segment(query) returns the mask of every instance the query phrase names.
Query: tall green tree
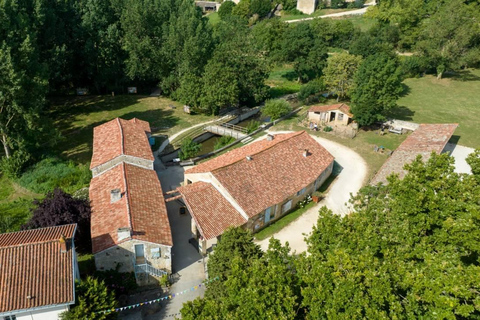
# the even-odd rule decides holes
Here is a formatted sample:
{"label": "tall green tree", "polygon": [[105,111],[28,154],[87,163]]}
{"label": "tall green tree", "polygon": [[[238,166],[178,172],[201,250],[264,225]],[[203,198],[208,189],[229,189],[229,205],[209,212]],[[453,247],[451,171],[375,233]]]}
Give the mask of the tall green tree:
{"label": "tall green tree", "polygon": [[442,78],[443,72],[449,70],[457,70],[463,67],[473,66],[480,61],[480,7],[477,1],[469,4],[462,0],[451,0],[445,4],[431,17],[423,21],[419,40],[416,46],[417,50],[426,58],[430,61],[431,66],[436,69],[438,79]]}
{"label": "tall green tree", "polygon": [[332,214],[325,209],[321,211],[317,225],[308,241],[310,255],[304,259],[305,267],[301,272],[306,285],[303,289],[304,305],[308,310],[308,319],[326,318],[333,314],[340,318],[358,319],[373,318],[417,319],[421,318],[474,319],[480,312],[478,291],[480,287],[479,244],[480,186],[473,176],[455,174],[452,159],[446,155],[433,154],[425,164],[419,158],[405,167],[408,172],[402,180],[395,176],[390,177],[387,185],[364,188],[352,201],[355,206],[355,212],[343,218]]}
{"label": "tall green tree", "polygon": [[356,121],[361,125],[369,125],[384,119],[389,110],[396,106],[396,102],[403,90],[402,81],[403,80],[399,65],[396,57],[392,57],[384,53],[380,53],[366,58],[360,66],[354,76],[354,86],[351,92],[352,108],[352,112]]}
{"label": "tall green tree", "polygon": [[344,99],[348,96],[351,89],[354,83],[354,76],[362,60],[360,56],[351,55],[346,52],[341,52],[343,53],[336,54],[328,58],[327,62],[327,66],[324,70],[324,82],[328,90],[336,95],[337,95],[337,101]]}
{"label": "tall green tree", "polygon": [[285,33],[282,46],[282,54],[285,61],[292,62],[299,81],[304,82],[317,78],[322,75],[323,69],[326,64],[326,60],[328,56],[326,43],[320,38],[315,36],[312,29],[309,24],[302,24],[290,25]]}

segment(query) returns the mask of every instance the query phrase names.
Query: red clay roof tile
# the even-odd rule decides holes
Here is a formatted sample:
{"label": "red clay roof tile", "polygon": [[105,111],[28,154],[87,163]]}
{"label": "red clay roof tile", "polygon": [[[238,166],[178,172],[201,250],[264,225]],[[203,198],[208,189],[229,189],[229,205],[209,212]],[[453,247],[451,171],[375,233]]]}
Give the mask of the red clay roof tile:
{"label": "red clay roof tile", "polygon": [[216,237],[224,232],[228,227],[235,226],[240,226],[246,223],[247,221],[215,188],[212,184],[204,182],[196,182],[177,189],[184,197],[185,203],[202,235],[208,240]]}
{"label": "red clay roof tile", "polygon": [[93,149],[93,153],[90,168],[94,168],[99,165],[103,164],[121,155],[128,155],[153,161],[154,160],[148,140],[146,132],[150,132],[150,128],[149,123],[135,118],[131,120],[126,120],[117,118],[94,128]]}
{"label": "red clay roof tile", "polygon": [[[76,224],[52,227],[2,234],[0,236],[0,313],[61,304],[74,304],[74,276],[73,253],[70,240],[74,237]],[[67,251],[62,254],[59,239],[62,234],[67,240]]]}
{"label": "red clay roof tile", "polygon": [[[128,164],[122,163],[91,180],[89,193],[92,207],[91,230],[93,253],[97,253],[116,245],[126,240],[118,241],[118,228],[130,228],[132,232],[132,238],[171,246],[172,242],[171,232],[161,185],[155,171]],[[111,203],[111,191],[115,189],[120,189],[122,196],[117,202]]]}
{"label": "red clay roof tile", "polygon": [[311,112],[324,112],[336,110],[339,110],[350,117],[354,117],[350,110],[350,107],[347,105],[342,103],[342,104],[327,105],[319,106],[314,106],[310,107],[308,111]]}

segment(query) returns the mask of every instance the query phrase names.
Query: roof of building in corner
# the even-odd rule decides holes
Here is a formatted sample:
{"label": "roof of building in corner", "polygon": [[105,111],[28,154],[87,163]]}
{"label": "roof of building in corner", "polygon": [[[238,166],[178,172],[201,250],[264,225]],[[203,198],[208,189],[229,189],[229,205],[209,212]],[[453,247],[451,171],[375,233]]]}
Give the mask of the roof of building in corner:
{"label": "roof of building in corner", "polygon": [[67,251],[62,253],[59,239],[63,235],[69,245],[69,240],[75,236],[76,224],[65,225],[0,234],[0,313],[9,312],[34,308],[47,307],[51,305],[70,304],[74,303],[74,275],[73,252],[71,246],[67,245]]}
{"label": "roof of building in corner", "polygon": [[[261,140],[232,151],[187,170],[184,174],[211,172],[249,217],[252,217],[269,207],[281,202],[310,184],[334,161],[334,157],[305,131],[274,135],[273,140]],[[308,150],[308,157],[303,156],[304,150]],[[246,159],[248,155],[251,160]]]}
{"label": "roof of building in corner", "polygon": [[154,159],[146,133],[151,132],[149,123],[145,121],[134,118],[130,120],[126,120],[119,118],[112,120],[94,128],[93,149],[92,159],[90,169],[92,169],[113,159],[121,155],[127,155],[153,161]]}
{"label": "roof of building in corner", "polygon": [[348,105],[341,103],[343,104],[326,105],[318,106],[314,106],[310,107],[308,111],[311,112],[326,112],[335,110],[339,110],[350,117],[354,117],[350,110],[350,108]]}
{"label": "roof of building in corner", "polygon": [[[89,191],[92,209],[91,222],[92,250],[94,254],[131,239],[118,240],[118,228],[130,228],[133,239],[171,246],[173,245],[168,215],[160,182],[155,171],[124,163],[121,163],[91,180]],[[115,189],[120,189],[122,196],[118,201],[111,203],[111,191]]]}
{"label": "roof of building in corner", "polygon": [[184,198],[187,207],[192,214],[194,220],[202,235],[208,240],[216,237],[222,234],[228,227],[235,226],[240,226],[246,223],[247,221],[215,188],[212,184],[204,182],[197,182],[178,188],[177,189]]}
{"label": "roof of building in corner", "polygon": [[404,140],[404,141],[393,153],[382,166],[370,183],[373,185],[380,183],[387,183],[387,177],[394,173],[398,173],[400,178],[404,177],[407,172],[403,169],[406,164],[411,163],[418,155],[422,156],[423,161],[427,161],[430,157],[432,152],[440,154],[458,126],[458,124],[420,124],[420,126]]}

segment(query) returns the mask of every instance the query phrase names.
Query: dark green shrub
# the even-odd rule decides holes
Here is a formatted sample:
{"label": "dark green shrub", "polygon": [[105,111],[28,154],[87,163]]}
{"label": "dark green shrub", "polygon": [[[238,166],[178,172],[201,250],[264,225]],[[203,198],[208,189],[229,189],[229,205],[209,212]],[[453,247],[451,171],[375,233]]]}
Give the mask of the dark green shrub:
{"label": "dark green shrub", "polygon": [[356,1],[350,2],[348,3],[347,8],[363,8],[364,6],[365,0],[354,0]]}
{"label": "dark green shrub", "polygon": [[331,0],[331,2],[330,7],[334,9],[344,8],[346,3],[345,2],[344,0]]}
{"label": "dark green shrub", "polygon": [[115,293],[115,295],[118,299],[121,295],[127,295],[133,292],[138,286],[136,282],[134,272],[126,273],[122,272],[122,273],[118,271],[120,265],[117,265],[117,269],[113,269],[104,271],[95,271],[94,277],[99,279],[103,281],[108,289]]}
{"label": "dark green shrub", "polygon": [[260,18],[261,17],[265,17],[272,9],[272,2],[269,0],[251,0],[250,6],[250,10],[252,14],[258,14]]}
{"label": "dark green shrub", "polygon": [[198,154],[201,149],[201,144],[194,142],[191,138],[187,138],[182,141],[179,154],[179,159],[184,160],[189,159],[194,157]]}
{"label": "dark green shrub", "polygon": [[91,177],[91,173],[87,165],[76,165],[72,162],[66,162],[56,158],[46,158],[33,166],[29,169],[18,179],[18,183],[22,186],[34,192],[45,194],[52,191],[56,188],[60,188],[66,192],[71,194],[77,190],[89,185]]}
{"label": "dark green shrub", "polygon": [[322,102],[326,100],[321,94],[326,91],[326,87],[321,79],[316,79],[302,86],[297,96],[300,101],[305,104],[309,104],[313,103]]}
{"label": "dark green shrub", "polygon": [[323,128],[323,131],[326,132],[330,132],[334,129],[332,127],[328,126],[327,126]]}
{"label": "dark green shrub", "polygon": [[219,138],[218,138],[215,143],[214,146],[214,150],[217,150],[235,141],[235,138],[228,136],[223,136]]}
{"label": "dark green shrub", "polygon": [[237,5],[232,1],[224,1],[218,10],[218,14],[220,18],[220,19],[224,20],[227,17],[232,15],[232,12],[233,8]]}
{"label": "dark green shrub", "polygon": [[424,58],[416,56],[406,56],[401,58],[401,62],[400,66],[403,74],[407,78],[419,77],[422,73],[424,73],[428,66],[427,62]]}
{"label": "dark green shrub", "polygon": [[6,176],[13,179],[19,177],[22,171],[26,164],[30,159],[30,155],[22,150],[18,150],[12,154],[9,158],[3,156],[0,160],[0,171]]}
{"label": "dark green shrub", "polygon": [[267,100],[264,107],[263,107],[261,111],[263,116],[269,116],[271,121],[278,119],[285,115],[286,115],[292,111],[292,109],[289,103],[285,100],[281,99],[276,99],[278,100]]}

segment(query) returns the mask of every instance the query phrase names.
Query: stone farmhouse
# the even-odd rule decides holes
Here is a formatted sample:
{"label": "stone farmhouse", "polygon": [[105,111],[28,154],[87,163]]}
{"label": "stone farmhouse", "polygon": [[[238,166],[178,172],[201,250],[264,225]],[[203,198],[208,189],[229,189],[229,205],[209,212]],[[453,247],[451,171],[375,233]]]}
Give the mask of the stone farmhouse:
{"label": "stone farmhouse", "polygon": [[61,313],[69,310],[70,305],[75,304],[75,280],[80,278],[75,249],[74,240],[76,229],[76,224],[67,225],[0,234],[0,319],[7,320],[58,320]]}
{"label": "stone farmhouse", "polygon": [[318,124],[339,125],[349,125],[352,121],[353,115],[350,111],[350,107],[345,104],[334,104],[336,105],[313,106],[308,110],[308,121]]}
{"label": "stone farmhouse", "polygon": [[91,223],[92,249],[97,270],[117,269],[121,272],[135,272],[138,284],[150,284],[155,278],[171,272],[171,248],[173,244],[170,226],[162,190],[157,174],[153,169],[154,158],[148,140],[150,129],[148,122],[134,119],[128,121],[118,118],[94,128],[93,151],[91,166],[93,177],[90,184],[89,192],[92,210]]}
{"label": "stone farmhouse", "polygon": [[405,139],[402,143],[392,154],[382,166],[372,179],[370,183],[371,185],[375,185],[379,183],[388,184],[387,177],[394,173],[399,175],[400,179],[404,177],[407,172],[403,169],[406,164],[411,163],[419,155],[421,155],[423,161],[427,161],[430,157],[432,152],[442,153],[447,143],[453,134],[458,125],[459,124],[420,124],[418,128]]}
{"label": "stone farmhouse", "polygon": [[286,134],[268,135],[267,139],[252,143],[200,164],[185,171],[185,184],[175,190],[181,194],[173,198],[182,197],[192,217],[192,231],[199,240],[199,246],[203,254],[229,226],[241,226],[254,232],[259,230],[295,208],[296,204],[321,186],[333,170],[334,158],[331,154],[304,131]]}

